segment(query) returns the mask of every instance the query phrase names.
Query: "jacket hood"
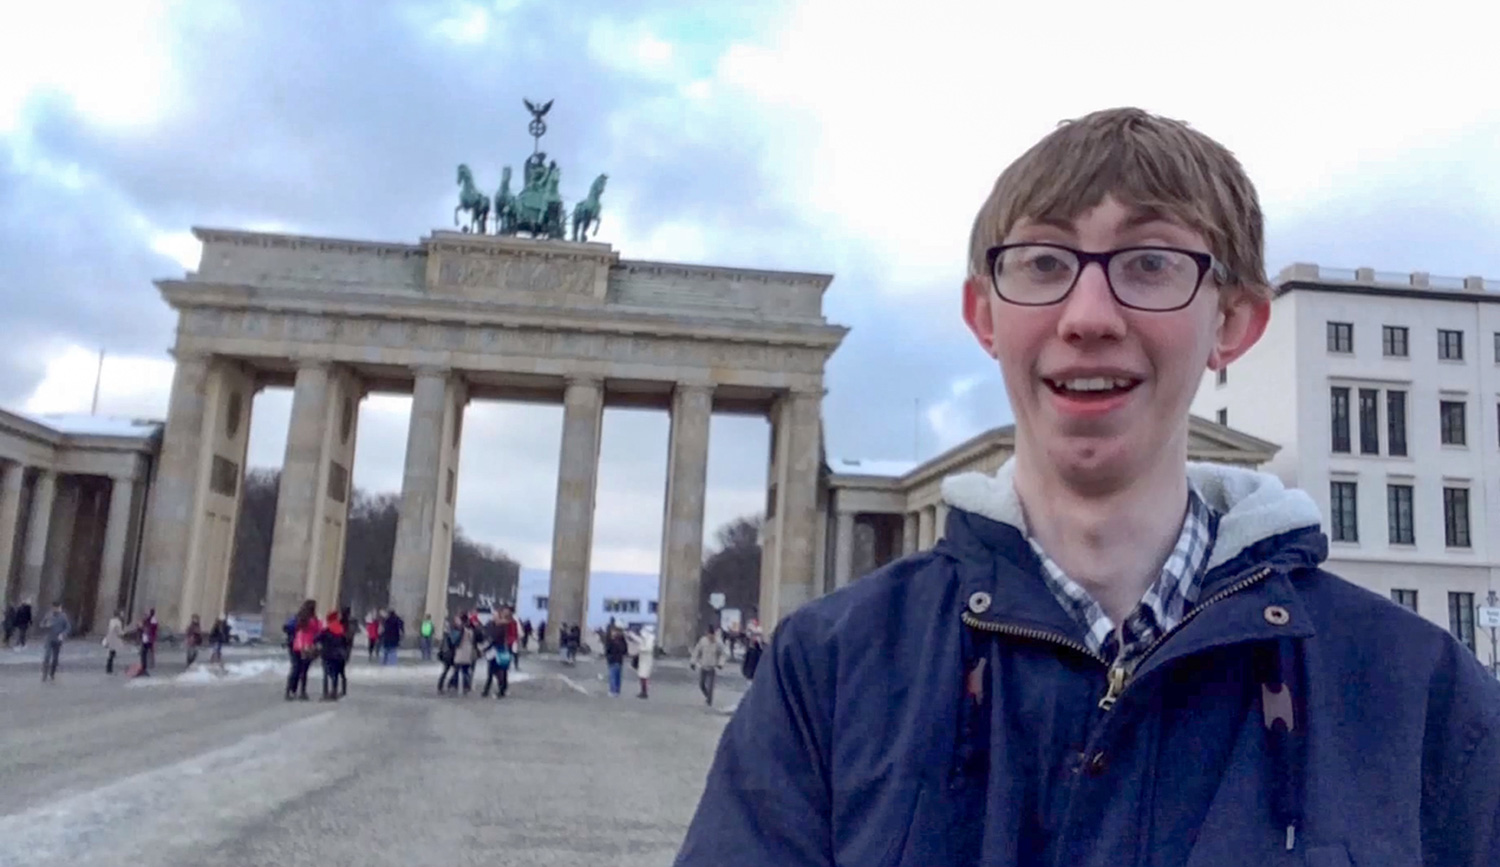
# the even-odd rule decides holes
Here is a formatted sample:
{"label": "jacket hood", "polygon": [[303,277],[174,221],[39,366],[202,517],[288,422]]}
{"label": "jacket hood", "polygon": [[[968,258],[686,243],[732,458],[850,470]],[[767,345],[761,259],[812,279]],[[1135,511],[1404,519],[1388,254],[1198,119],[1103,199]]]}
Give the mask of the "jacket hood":
{"label": "jacket hood", "polygon": [[[1208,566],[1209,570],[1229,561],[1257,543],[1289,532],[1320,527],[1322,517],[1316,504],[1304,490],[1286,488],[1278,477],[1257,471],[1211,463],[1189,462],[1186,471],[1190,483],[1211,510],[1220,516],[1216,537]],[[951,506],[1012,527],[1027,536],[1025,516],[1014,486],[1015,457],[1011,458],[993,475],[976,472],[962,473],[943,479],[942,500]]]}

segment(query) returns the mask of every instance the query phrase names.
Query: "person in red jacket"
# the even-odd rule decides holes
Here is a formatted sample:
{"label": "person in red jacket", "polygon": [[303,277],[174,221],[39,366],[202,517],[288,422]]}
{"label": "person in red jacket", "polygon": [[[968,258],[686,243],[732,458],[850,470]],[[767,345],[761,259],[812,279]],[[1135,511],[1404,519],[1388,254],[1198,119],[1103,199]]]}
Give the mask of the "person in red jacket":
{"label": "person in red jacket", "polygon": [[317,644],[323,665],[322,701],[337,700],[346,689],[340,690],[346,680],[345,671],[348,644],[345,627],[338,610],[331,610],[327,615],[322,629],[317,638]]}
{"label": "person in red jacket", "polygon": [[291,646],[291,661],[285,697],[289,701],[295,699],[308,700],[307,679],[309,668],[318,648],[318,639],[323,627],[316,615],[316,602],[310,598],[301,605],[295,618]]}

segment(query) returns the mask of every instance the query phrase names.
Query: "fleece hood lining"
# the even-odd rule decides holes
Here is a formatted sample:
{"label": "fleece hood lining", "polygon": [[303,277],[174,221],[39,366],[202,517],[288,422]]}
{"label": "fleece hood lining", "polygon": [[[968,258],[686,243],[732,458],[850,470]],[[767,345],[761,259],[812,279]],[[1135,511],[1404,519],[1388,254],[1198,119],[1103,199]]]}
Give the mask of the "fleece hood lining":
{"label": "fleece hood lining", "polygon": [[[1294,530],[1321,526],[1321,514],[1316,504],[1304,490],[1287,488],[1276,476],[1256,471],[1211,463],[1189,462],[1186,469],[1189,482],[1210,509],[1221,517],[1208,566],[1209,570],[1229,561],[1259,541]],[[1025,517],[1014,486],[1014,456],[993,475],[977,472],[961,473],[942,480],[942,499],[947,505],[1011,526],[1028,536]]]}

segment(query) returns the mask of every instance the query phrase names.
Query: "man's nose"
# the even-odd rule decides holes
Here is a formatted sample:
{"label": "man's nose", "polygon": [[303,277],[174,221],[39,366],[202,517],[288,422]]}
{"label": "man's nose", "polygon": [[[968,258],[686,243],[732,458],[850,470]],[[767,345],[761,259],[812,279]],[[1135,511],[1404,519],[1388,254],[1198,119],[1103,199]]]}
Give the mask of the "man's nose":
{"label": "man's nose", "polygon": [[1072,291],[1064,301],[1059,323],[1059,334],[1067,340],[1090,340],[1122,337],[1125,330],[1122,308],[1113,296],[1103,266],[1095,262],[1084,267]]}

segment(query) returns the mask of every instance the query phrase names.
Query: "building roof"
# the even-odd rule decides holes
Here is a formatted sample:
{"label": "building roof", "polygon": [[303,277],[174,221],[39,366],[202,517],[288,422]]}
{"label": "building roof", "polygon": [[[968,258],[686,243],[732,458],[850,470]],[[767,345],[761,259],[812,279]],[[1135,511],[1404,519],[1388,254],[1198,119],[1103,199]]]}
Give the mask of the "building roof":
{"label": "building roof", "polygon": [[1478,276],[1457,277],[1418,272],[1388,272],[1366,267],[1352,269],[1326,267],[1311,263],[1295,263],[1282,269],[1272,281],[1277,297],[1295,290],[1307,290],[1392,297],[1490,303],[1500,303],[1500,280]]}
{"label": "building roof", "polygon": [[[924,461],[829,459],[826,469],[833,477],[857,477],[885,479],[905,484],[935,474],[947,474],[954,467],[966,464],[980,454],[996,448],[1014,448],[1014,424],[1007,424],[984,431]],[[1262,463],[1269,460],[1282,448],[1276,444],[1192,414],[1189,418],[1189,436],[1193,446],[1192,451],[1212,460],[1251,457]]]}
{"label": "building roof", "polygon": [[60,435],[78,437],[113,437],[148,438],[161,429],[163,423],[155,420],[79,414],[35,414],[23,412],[8,413],[46,428]]}
{"label": "building roof", "polygon": [[919,466],[921,462],[913,460],[870,460],[851,458],[829,459],[828,470],[834,474],[863,475],[895,478],[903,476]]}

